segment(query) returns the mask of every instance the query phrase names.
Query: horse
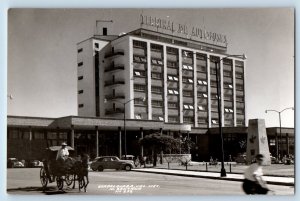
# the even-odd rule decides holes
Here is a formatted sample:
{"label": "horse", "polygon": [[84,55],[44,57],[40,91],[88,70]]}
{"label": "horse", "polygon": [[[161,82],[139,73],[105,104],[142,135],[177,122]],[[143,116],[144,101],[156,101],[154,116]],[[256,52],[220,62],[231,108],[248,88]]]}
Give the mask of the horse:
{"label": "horse", "polygon": [[[74,180],[73,187],[74,190],[75,186],[75,181],[78,180],[79,191],[81,191],[82,188],[84,188],[84,192],[88,192],[87,191],[86,189],[89,183],[88,172],[88,168],[89,157],[87,154],[83,154],[81,158],[81,160],[77,160],[75,163],[73,167],[74,169],[74,174],[73,178]],[[77,180],[76,178],[77,176]]]}

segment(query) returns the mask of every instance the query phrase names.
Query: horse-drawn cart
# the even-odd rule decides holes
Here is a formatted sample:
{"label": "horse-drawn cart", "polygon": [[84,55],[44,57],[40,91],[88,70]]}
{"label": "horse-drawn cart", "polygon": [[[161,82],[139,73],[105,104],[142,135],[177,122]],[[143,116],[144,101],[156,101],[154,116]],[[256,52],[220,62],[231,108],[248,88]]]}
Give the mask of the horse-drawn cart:
{"label": "horse-drawn cart", "polygon": [[[61,147],[62,146],[51,146],[51,147],[45,149],[45,158],[43,161],[43,167],[41,167],[40,174],[40,180],[43,188],[45,189],[47,186],[47,184],[56,181],[57,186],[59,190],[62,190],[64,186],[64,182],[69,186],[73,185],[75,175],[73,170],[73,166],[74,162],[71,161],[75,159],[69,158],[63,163],[61,162],[56,160],[56,156],[58,151]],[[74,149],[72,147],[68,146],[67,146],[70,156],[74,153]]]}

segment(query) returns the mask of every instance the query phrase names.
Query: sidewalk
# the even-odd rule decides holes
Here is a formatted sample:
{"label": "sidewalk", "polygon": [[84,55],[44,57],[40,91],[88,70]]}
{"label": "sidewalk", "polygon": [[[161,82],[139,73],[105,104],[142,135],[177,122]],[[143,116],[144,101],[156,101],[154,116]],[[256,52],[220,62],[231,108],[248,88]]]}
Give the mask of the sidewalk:
{"label": "sidewalk", "polygon": [[[168,169],[152,168],[140,168],[138,169],[132,169],[132,171],[142,172],[159,174],[163,174],[181,176],[194,177],[203,178],[214,179],[225,180],[238,181],[242,181],[244,178],[243,174],[231,173],[227,173],[227,177],[220,177],[220,173],[212,172],[195,171],[175,170]],[[271,176],[263,176],[264,180],[269,184],[277,185],[294,186],[294,178],[287,177]]]}

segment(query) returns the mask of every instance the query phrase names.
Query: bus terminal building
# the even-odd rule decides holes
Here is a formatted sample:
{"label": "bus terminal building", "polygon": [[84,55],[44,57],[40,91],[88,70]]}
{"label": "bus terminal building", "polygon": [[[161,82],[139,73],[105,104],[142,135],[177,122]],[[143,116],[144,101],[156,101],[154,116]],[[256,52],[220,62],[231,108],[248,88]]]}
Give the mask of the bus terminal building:
{"label": "bus terminal building", "polygon": [[[220,136],[218,129],[220,122],[223,128],[225,159],[230,155],[235,156],[246,151],[247,134],[246,119],[245,75],[246,61],[238,55],[228,55],[227,50],[227,39],[225,35],[211,32],[195,27],[189,27],[166,20],[148,16],[140,15],[141,26],[137,29],[130,32],[116,35],[110,35],[113,30],[113,21],[102,21],[98,29],[101,33],[77,43],[77,86],[78,116],[69,116],[58,118],[49,118],[9,116],[7,120],[8,126],[7,138],[8,148],[8,157],[17,157],[18,159],[41,158],[41,150],[48,146],[57,145],[65,141],[75,149],[77,154],[87,153],[94,157],[101,155],[114,155],[121,156],[124,152],[124,141],[128,142],[126,146],[127,154],[138,155],[144,155],[144,149],[138,145],[139,139],[149,134],[157,132],[179,138],[189,137],[195,144],[195,148],[191,150],[192,160],[208,160],[210,156],[221,158]],[[268,140],[271,154],[276,155],[275,143],[280,143],[281,153],[286,154],[294,153],[294,129],[284,128],[267,128]],[[220,100],[220,107],[221,119],[219,119],[218,100]],[[126,140],[123,132],[126,125]],[[274,137],[280,135],[280,140]]]}

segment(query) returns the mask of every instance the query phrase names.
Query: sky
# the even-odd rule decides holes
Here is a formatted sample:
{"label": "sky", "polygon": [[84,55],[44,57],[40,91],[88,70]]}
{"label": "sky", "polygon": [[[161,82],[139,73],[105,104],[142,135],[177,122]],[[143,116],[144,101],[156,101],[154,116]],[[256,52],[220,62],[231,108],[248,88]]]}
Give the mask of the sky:
{"label": "sky", "polygon": [[[233,8],[229,9],[10,9],[8,13],[8,43],[7,94],[14,98],[7,100],[7,114],[21,116],[54,117],[77,115],[77,52],[76,43],[91,37],[96,31],[96,20],[114,20],[113,34],[131,31],[140,27],[139,17],[141,13],[174,21],[189,26],[196,26],[213,32],[226,34],[228,42],[228,54],[246,54],[246,115],[247,119],[265,119],[266,127],[279,127],[279,114],[274,112],[265,113],[265,109],[270,109],[280,111],[288,107],[294,107],[294,41],[294,10],[290,8],[246,8],[242,9]],[[287,110],[281,114],[282,127],[294,127],[294,111]]]}

